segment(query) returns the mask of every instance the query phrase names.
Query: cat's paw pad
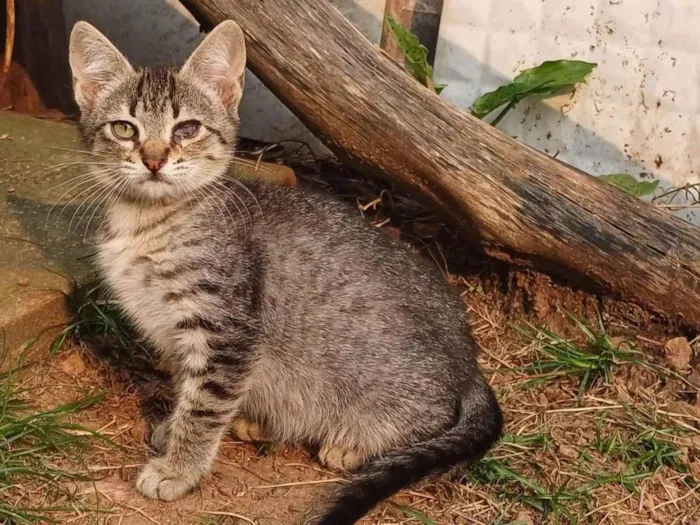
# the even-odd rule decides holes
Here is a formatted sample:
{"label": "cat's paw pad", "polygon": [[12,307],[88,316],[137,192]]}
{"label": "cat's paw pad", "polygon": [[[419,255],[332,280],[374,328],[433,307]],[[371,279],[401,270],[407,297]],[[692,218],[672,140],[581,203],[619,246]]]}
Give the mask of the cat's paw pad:
{"label": "cat's paw pad", "polygon": [[136,484],[137,489],[145,496],[152,499],[159,499],[165,501],[173,501],[183,496],[195,487],[199,483],[199,478],[191,475],[177,472],[168,465],[164,458],[155,458],[148,463],[139,474]]}
{"label": "cat's paw pad", "polygon": [[324,445],[321,449],[318,456],[320,461],[324,466],[341,470],[350,471],[357,470],[364,462],[364,458],[357,453],[351,450],[345,450],[339,447]]}
{"label": "cat's paw pad", "polygon": [[262,427],[257,423],[248,421],[247,419],[241,418],[236,418],[232,424],[232,428],[239,440],[246,442],[261,442],[266,440]]}
{"label": "cat's paw pad", "polygon": [[168,436],[169,424],[168,420],[162,422],[156,426],[152,433],[149,441],[150,445],[156,452],[161,454],[165,452],[167,444]]}

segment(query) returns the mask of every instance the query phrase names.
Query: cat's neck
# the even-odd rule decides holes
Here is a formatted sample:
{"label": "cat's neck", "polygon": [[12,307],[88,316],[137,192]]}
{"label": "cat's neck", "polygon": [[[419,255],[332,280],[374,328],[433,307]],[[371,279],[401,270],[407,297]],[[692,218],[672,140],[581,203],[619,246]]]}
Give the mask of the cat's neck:
{"label": "cat's neck", "polygon": [[188,205],[188,201],[176,201],[168,203],[149,204],[124,200],[120,200],[111,207],[107,212],[106,220],[108,229],[111,237],[133,237],[137,236],[139,232],[149,228],[182,211],[184,207]]}

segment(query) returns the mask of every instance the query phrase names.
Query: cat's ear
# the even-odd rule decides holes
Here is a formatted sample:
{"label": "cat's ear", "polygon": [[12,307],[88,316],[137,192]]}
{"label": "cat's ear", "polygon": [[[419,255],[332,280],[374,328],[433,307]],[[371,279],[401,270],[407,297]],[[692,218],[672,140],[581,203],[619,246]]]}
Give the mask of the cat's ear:
{"label": "cat's ear", "polygon": [[75,99],[79,107],[83,110],[90,107],[101,90],[115,80],[124,78],[133,71],[128,61],[106,37],[94,27],[86,22],[81,21],[76,23],[70,35],[69,60],[72,71]]}
{"label": "cat's ear", "polygon": [[234,21],[228,20],[221,23],[211,31],[186,62],[181,71],[183,75],[187,75],[214,91],[229,110],[235,110],[240,102],[243,92],[245,73],[246,57],[245,42],[242,30]]}

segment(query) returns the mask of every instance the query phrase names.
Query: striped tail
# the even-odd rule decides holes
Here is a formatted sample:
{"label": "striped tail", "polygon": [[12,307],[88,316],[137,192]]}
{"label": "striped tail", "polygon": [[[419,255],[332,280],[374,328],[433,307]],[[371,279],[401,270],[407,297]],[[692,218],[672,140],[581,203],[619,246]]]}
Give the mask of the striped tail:
{"label": "striped tail", "polygon": [[317,525],[352,525],[376,505],[396,492],[417,482],[430,474],[442,472],[459,463],[479,461],[500,436],[502,425],[502,414],[493,392],[485,382],[479,382],[462,400],[460,415],[457,424],[441,436],[411,446],[405,449],[390,453],[370,463],[347,485],[340,489],[330,509]]}

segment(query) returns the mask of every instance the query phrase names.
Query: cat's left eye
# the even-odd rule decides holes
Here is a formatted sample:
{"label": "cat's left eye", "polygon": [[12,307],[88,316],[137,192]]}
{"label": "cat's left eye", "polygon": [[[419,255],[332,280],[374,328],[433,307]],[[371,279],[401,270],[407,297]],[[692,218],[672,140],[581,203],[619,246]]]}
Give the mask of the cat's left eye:
{"label": "cat's left eye", "polygon": [[173,131],[174,137],[179,140],[192,138],[197,135],[201,127],[200,123],[196,121],[187,121],[177,125]]}
{"label": "cat's left eye", "polygon": [[135,138],[137,134],[136,128],[128,122],[122,121],[116,121],[111,123],[111,128],[114,135],[118,138],[124,140],[130,140]]}

